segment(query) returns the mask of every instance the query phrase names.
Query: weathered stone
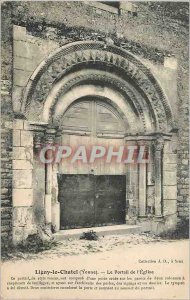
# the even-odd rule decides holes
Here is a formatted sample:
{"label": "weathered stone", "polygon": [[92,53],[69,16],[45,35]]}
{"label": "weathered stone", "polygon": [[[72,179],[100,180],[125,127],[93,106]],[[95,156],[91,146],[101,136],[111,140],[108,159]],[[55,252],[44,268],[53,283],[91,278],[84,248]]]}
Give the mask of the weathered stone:
{"label": "weathered stone", "polygon": [[182,188],[180,191],[180,195],[188,195],[189,191],[190,190],[186,189]]}
{"label": "weathered stone", "polygon": [[29,131],[22,130],[21,133],[21,146],[33,146],[33,136],[31,132]]}
{"label": "weathered stone", "polygon": [[125,2],[121,1],[120,4],[120,9],[125,11],[133,13],[137,13],[138,9],[137,5],[133,4],[135,3],[129,2]]}
{"label": "weathered stone", "polygon": [[48,224],[52,222],[52,209],[51,205],[52,207],[51,201],[52,203],[52,196],[50,195],[45,195],[44,201],[45,213],[45,220],[46,224]]}
{"label": "weathered stone", "polygon": [[176,163],[177,161],[177,155],[175,154],[168,153],[164,153],[163,160],[164,158],[164,163],[171,163],[169,164],[173,163]]}
{"label": "weathered stone", "polygon": [[173,70],[176,70],[178,65],[177,60],[175,57],[165,57],[164,62],[164,66],[165,68],[169,68]]}
{"label": "weathered stone", "polygon": [[181,176],[186,177],[184,178],[188,178],[189,172],[188,174],[188,170],[184,170],[182,171],[181,172]]}
{"label": "weathered stone", "polygon": [[14,147],[13,150],[13,159],[16,160],[27,160],[32,161],[33,157],[33,148],[29,146],[25,147],[24,146],[22,147]]}
{"label": "weathered stone", "polygon": [[4,124],[5,128],[8,129],[12,129],[13,127],[13,122],[11,121],[6,121]]}
{"label": "weathered stone", "polygon": [[1,194],[6,195],[4,194],[8,193],[8,189],[6,188],[2,188],[1,190]]}
{"label": "weathered stone", "polygon": [[32,57],[30,55],[30,44],[25,41],[22,41],[18,40],[20,41],[15,40],[14,43],[14,55],[16,56],[20,56],[28,58]]}
{"label": "weathered stone", "polygon": [[20,130],[13,130],[13,146],[20,146],[21,145]]}
{"label": "weathered stone", "polygon": [[[23,87],[21,86],[16,86],[16,84],[13,88],[12,96],[13,102],[13,107],[14,111],[20,111],[21,106],[21,102],[23,91]],[[23,129],[23,127],[21,128],[17,128],[19,129]]]}
{"label": "weathered stone", "polygon": [[26,71],[24,70],[14,69],[13,77],[14,79],[14,84],[21,87],[27,86],[26,85],[29,79],[32,74],[32,72]]}
{"label": "weathered stone", "polygon": [[187,183],[186,185],[185,182],[182,186],[182,188],[184,188],[188,190],[189,187]]}
{"label": "weathered stone", "polygon": [[19,189],[26,188],[32,188],[32,170],[13,170],[13,187],[16,188],[21,188]]}
{"label": "weathered stone", "polygon": [[6,219],[2,219],[1,221],[1,225],[4,226],[9,225],[7,226],[11,226],[12,222],[13,221],[7,218]]}
{"label": "weathered stone", "polygon": [[8,179],[7,178],[5,179],[2,178],[1,182],[2,186],[6,187],[4,188],[9,187],[11,186],[11,181]]}
{"label": "weathered stone", "polygon": [[29,170],[33,169],[33,166],[32,161],[28,160],[13,160],[13,169],[16,170]]}
{"label": "weathered stone", "polygon": [[183,200],[183,196],[178,196],[177,198],[178,202],[183,202],[184,198]]}
{"label": "weathered stone", "polygon": [[53,204],[52,211],[52,224],[54,227],[54,229],[56,232],[60,230],[60,204],[61,203],[57,202]]}
{"label": "weathered stone", "polygon": [[173,186],[175,185],[176,187],[177,183],[176,171],[168,172],[170,171],[164,171],[163,174],[163,183],[164,185]]}
{"label": "weathered stone", "polygon": [[173,153],[176,149],[177,147],[177,143],[176,142],[168,141],[170,142],[166,142],[164,145],[164,153],[168,153],[173,154]]}
{"label": "weathered stone", "polygon": [[13,128],[16,129],[23,129],[23,128],[24,124],[23,126],[24,122],[24,121],[19,119],[15,119],[13,122]]}
{"label": "weathered stone", "polygon": [[14,207],[13,212],[13,226],[21,227],[22,226],[28,227],[28,228],[34,224],[33,212],[33,208],[31,207]]}
{"label": "weathered stone", "polygon": [[6,199],[2,201],[1,204],[2,207],[10,207],[11,205],[11,200],[10,199]]}
{"label": "weathered stone", "polygon": [[14,63],[14,68],[16,69],[20,69],[31,73],[32,72],[35,70],[36,66],[36,61],[33,59],[22,57],[15,56]]}
{"label": "weathered stone", "polygon": [[26,27],[16,26],[18,25],[13,25],[13,39],[16,40],[21,41],[25,41],[26,39]]}
{"label": "weathered stone", "polygon": [[165,199],[169,199],[167,200],[172,199],[170,200],[174,199],[177,200],[177,186],[163,186],[163,198]]}
{"label": "weathered stone", "polygon": [[13,244],[16,245],[23,242],[27,238],[29,234],[35,234],[37,231],[36,227],[33,225],[34,226],[30,226],[30,228],[26,228],[25,226],[19,226],[15,225],[17,226],[13,226],[12,230],[13,240]]}
{"label": "weathered stone", "polygon": [[189,163],[188,159],[183,159],[182,162],[183,165],[188,165]]}
{"label": "weathered stone", "polygon": [[14,207],[19,206],[32,206],[33,202],[33,190],[31,189],[17,189],[13,188],[13,205]]}
{"label": "weathered stone", "polygon": [[164,200],[163,205],[163,215],[165,216],[173,214],[177,212],[177,204],[176,200]]}

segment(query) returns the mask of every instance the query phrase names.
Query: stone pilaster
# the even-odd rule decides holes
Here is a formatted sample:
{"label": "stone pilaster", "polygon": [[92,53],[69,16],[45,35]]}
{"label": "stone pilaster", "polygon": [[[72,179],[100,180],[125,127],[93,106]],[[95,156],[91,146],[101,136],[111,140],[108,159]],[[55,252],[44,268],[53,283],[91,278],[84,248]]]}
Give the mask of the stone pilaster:
{"label": "stone pilaster", "polygon": [[[52,168],[52,226],[54,231],[56,232],[60,230],[60,204],[58,200],[58,183],[57,176],[58,178],[59,168],[58,163],[54,163],[53,167]],[[59,128],[56,132],[55,139],[55,144],[60,146],[62,134],[62,130],[60,129]]]}
{"label": "stone pilaster", "polygon": [[170,141],[166,141],[165,144],[163,154],[163,216],[168,219],[169,217],[170,221],[170,224],[174,227],[177,221],[177,152],[177,143],[175,135],[173,135]]}
{"label": "stone pilaster", "polygon": [[13,241],[15,245],[23,241],[28,235],[33,233],[37,230],[33,220],[33,192],[32,181],[33,173],[32,175],[33,165],[33,133],[27,129],[27,121],[16,119],[13,123],[13,188],[12,192],[13,204]]}

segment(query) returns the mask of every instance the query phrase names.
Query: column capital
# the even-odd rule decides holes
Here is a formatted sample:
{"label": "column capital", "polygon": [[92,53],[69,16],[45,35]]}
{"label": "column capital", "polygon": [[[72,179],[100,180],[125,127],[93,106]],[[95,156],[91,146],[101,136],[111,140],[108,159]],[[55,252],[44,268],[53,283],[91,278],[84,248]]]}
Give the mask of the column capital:
{"label": "column capital", "polygon": [[163,150],[164,146],[164,143],[165,141],[163,136],[160,136],[158,137],[153,141],[153,145],[156,151],[160,151]]}
{"label": "column capital", "polygon": [[34,147],[35,149],[39,149],[41,146],[43,142],[44,134],[44,132],[42,131],[38,131],[34,132]]}
{"label": "column capital", "polygon": [[44,142],[47,144],[53,144],[55,140],[56,133],[57,131],[55,127],[47,127],[45,131]]}
{"label": "column capital", "polygon": [[140,146],[145,146],[146,147],[150,145],[151,141],[146,139],[140,139],[136,141],[137,145]]}
{"label": "column capital", "polygon": [[62,135],[62,129],[58,129],[56,132],[55,137],[55,142],[58,143],[60,142],[60,139]]}

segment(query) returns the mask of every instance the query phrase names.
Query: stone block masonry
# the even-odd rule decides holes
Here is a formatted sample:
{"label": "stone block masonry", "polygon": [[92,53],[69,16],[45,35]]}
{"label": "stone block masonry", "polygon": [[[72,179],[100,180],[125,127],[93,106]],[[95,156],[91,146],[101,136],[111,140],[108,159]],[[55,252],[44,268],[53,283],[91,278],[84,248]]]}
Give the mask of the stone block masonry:
{"label": "stone block masonry", "polygon": [[11,129],[3,127],[3,123],[1,130],[1,220],[2,238],[2,242],[3,244],[4,240],[8,241],[11,240],[12,230],[12,151],[11,142],[12,134]]}
{"label": "stone block masonry", "polygon": [[13,215],[13,235],[14,243],[19,243],[23,241],[30,233],[36,232],[36,230],[33,218],[33,191],[32,187],[33,183],[33,171],[32,173],[33,165],[33,135],[31,131],[27,130],[27,121],[15,119],[13,123],[13,142],[13,179],[12,183]]}

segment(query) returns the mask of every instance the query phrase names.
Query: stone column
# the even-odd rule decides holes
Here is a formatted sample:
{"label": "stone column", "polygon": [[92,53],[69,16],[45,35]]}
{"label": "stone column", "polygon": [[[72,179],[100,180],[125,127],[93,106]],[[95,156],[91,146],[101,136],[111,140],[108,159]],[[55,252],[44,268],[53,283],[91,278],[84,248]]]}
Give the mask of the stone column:
{"label": "stone column", "polygon": [[[56,232],[60,230],[60,204],[58,200],[58,183],[57,178],[59,170],[59,168],[58,164],[54,164],[53,166],[52,173],[53,180],[52,181],[52,223],[53,231]],[[60,145],[61,142],[60,137],[62,136],[62,132],[61,130],[57,130],[56,136],[55,139],[56,144]]]}
{"label": "stone column", "polygon": [[53,172],[52,177],[53,175],[52,188],[52,223],[53,231],[56,232],[60,230],[60,203],[58,201],[58,185],[57,178],[58,170],[58,166],[59,165],[55,164],[53,166]]}
{"label": "stone column", "polygon": [[[53,167],[52,163],[47,163],[49,164],[45,164],[45,196],[44,200],[45,218],[45,225],[49,228],[51,228],[52,220],[52,186],[53,176],[52,167]],[[55,134],[56,130],[53,128],[49,128],[46,130],[45,137],[45,145],[53,145],[54,141]]]}
{"label": "stone column", "polygon": [[[138,207],[138,167],[136,162],[134,163],[127,163],[126,166],[126,224],[132,225],[136,223],[138,212],[137,213]],[[130,137],[128,137],[124,140],[126,140],[126,147],[129,146],[133,146],[137,147],[137,145],[136,141],[132,139],[130,141]]]}
{"label": "stone column", "polygon": [[154,207],[155,185],[155,177],[154,166],[154,162],[153,147],[152,142],[150,142],[149,147],[149,161],[147,165],[147,217],[150,217],[154,215]]}
{"label": "stone column", "polygon": [[[145,162],[138,161],[138,167],[139,173],[138,171],[139,179],[139,213],[138,217],[143,218],[145,218],[147,213],[147,188],[146,184],[147,178],[147,163]],[[139,140],[137,143],[140,151],[141,148],[139,147],[145,147],[143,151],[147,151],[148,144],[147,141],[143,140]],[[144,159],[145,159],[144,155],[143,158]]]}
{"label": "stone column", "polygon": [[155,217],[160,218],[161,218],[163,214],[162,201],[162,171],[163,155],[164,139],[162,136],[158,136],[160,137],[157,137],[153,144],[154,145],[155,161]]}

